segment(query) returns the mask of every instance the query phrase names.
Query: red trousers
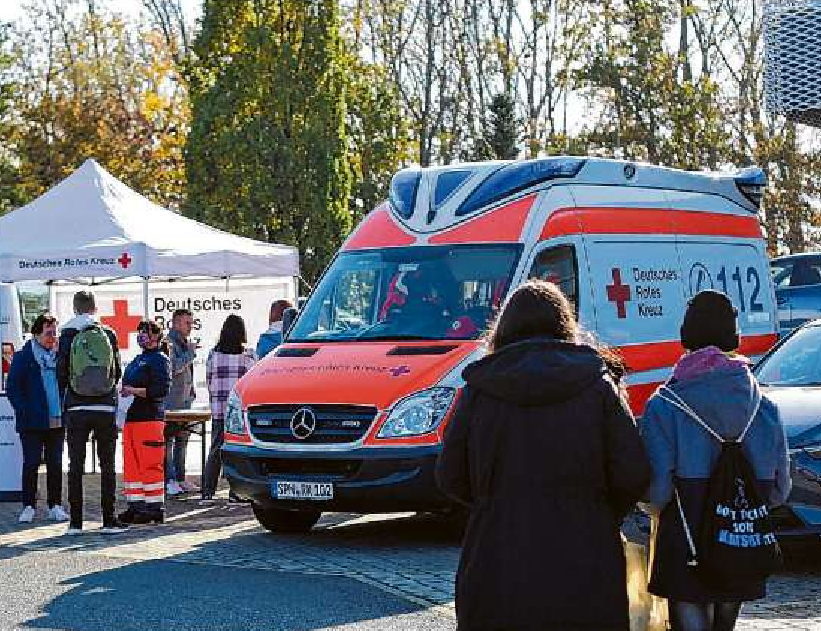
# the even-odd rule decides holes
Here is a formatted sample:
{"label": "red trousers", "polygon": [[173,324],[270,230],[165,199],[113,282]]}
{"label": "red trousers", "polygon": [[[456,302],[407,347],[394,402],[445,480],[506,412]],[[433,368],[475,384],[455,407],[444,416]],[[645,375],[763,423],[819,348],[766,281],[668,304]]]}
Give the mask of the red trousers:
{"label": "red trousers", "polygon": [[164,425],[162,421],[153,420],[151,421],[126,421],[123,432],[124,468],[124,491],[126,499],[129,503],[143,502],[153,506],[162,506],[164,499]]}

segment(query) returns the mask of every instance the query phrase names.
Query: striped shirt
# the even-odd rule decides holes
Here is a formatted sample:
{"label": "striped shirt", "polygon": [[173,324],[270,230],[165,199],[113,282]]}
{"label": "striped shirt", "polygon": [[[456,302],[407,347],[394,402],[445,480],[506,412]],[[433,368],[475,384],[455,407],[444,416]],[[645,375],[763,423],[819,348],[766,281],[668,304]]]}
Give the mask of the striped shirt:
{"label": "striped shirt", "polygon": [[213,420],[223,421],[229,395],[237,381],[255,364],[256,358],[252,350],[247,350],[240,354],[226,354],[213,349],[209,354],[206,364],[206,381],[210,397],[210,407]]}

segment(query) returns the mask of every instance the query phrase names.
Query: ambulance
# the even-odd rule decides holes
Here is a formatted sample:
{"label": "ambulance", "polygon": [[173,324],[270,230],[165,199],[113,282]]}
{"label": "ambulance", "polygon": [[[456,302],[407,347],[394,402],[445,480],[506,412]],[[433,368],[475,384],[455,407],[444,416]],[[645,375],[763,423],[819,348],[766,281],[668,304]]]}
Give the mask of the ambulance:
{"label": "ambulance", "polygon": [[758,216],[765,181],[762,171],[753,168],[733,174],[695,173],[623,161],[593,158],[555,157],[528,161],[475,163],[399,171],[392,179],[389,199],[371,212],[345,242],[301,310],[284,343],[240,380],[230,398],[225,427],[224,465],[233,493],[251,502],[258,521],[272,532],[307,532],[325,511],[375,512],[448,510],[449,503],[436,488],[433,471],[447,425],[463,385],[462,370],[486,351],[481,338],[510,291],[532,277],[558,284],[574,304],[581,327],[601,341],[620,350],[630,369],[627,381],[633,411],[639,416],[650,394],[667,378],[680,355],[679,328],[688,298],[703,289],[716,288],[729,295],[738,309],[742,353],[755,359],[775,343],[777,324],[773,286]]}

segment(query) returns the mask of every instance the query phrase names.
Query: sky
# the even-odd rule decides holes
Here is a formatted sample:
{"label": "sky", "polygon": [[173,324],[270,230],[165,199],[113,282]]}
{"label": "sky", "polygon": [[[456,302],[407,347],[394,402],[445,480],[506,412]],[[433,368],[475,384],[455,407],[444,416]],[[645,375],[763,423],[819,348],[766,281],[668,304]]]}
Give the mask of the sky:
{"label": "sky", "polygon": [[[16,20],[25,16],[23,7],[27,0],[0,0],[0,22],[7,22]],[[103,0],[100,4],[104,4],[117,12],[137,16],[142,9],[142,2],[139,0]],[[182,0],[182,5],[189,18],[193,20],[199,16],[202,4],[202,0]]]}

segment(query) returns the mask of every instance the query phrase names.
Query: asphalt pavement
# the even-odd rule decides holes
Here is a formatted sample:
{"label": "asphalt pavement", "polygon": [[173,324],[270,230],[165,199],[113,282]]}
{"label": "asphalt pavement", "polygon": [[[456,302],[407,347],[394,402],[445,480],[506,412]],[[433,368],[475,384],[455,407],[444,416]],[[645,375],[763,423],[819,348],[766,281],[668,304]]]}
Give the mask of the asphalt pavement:
{"label": "asphalt pavement", "polygon": [[88,553],[24,551],[0,548],[0,629],[82,629],[92,631],[164,629],[185,630],[275,630],[354,629],[366,631],[387,630],[437,630],[453,628],[453,623],[417,605],[351,578],[220,567],[162,561],[132,561]]}

